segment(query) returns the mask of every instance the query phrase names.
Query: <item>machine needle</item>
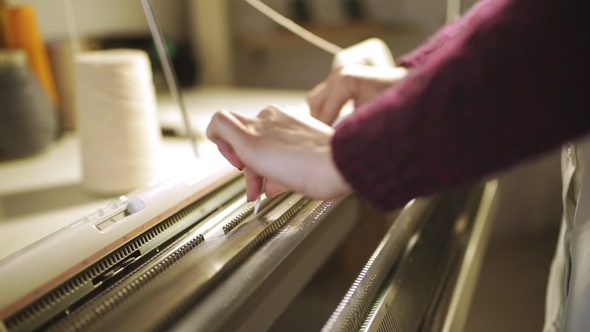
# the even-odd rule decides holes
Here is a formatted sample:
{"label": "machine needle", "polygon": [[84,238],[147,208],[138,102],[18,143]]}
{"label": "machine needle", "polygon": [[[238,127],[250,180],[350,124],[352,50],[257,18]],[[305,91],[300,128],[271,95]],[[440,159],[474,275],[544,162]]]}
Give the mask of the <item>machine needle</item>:
{"label": "machine needle", "polygon": [[257,199],[254,210],[254,211],[255,216],[258,212],[260,207],[261,199],[265,189],[266,178],[263,178],[261,189],[260,193]]}

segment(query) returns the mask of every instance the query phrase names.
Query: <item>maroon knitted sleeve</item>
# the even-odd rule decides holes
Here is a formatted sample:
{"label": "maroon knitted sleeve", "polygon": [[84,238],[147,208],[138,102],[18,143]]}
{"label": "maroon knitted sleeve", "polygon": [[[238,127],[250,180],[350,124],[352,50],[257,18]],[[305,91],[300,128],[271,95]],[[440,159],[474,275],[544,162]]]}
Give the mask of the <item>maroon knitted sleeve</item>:
{"label": "maroon knitted sleeve", "polygon": [[444,47],[446,44],[454,38],[462,34],[477,18],[483,12],[493,5],[494,0],[480,0],[464,15],[455,21],[442,26],[435,34],[427,39],[427,41],[411,52],[401,57],[396,61],[398,66],[409,68],[420,66],[430,58],[432,54]]}
{"label": "maroon knitted sleeve", "polygon": [[388,209],[396,208],[413,198],[431,194],[456,185],[465,184],[556,147],[561,143],[584,134],[590,127],[590,2],[569,0],[498,0],[477,15],[461,35],[451,41],[405,79],[372,103],[362,108],[338,126],[332,142],[334,160],[344,177],[355,190],[379,208]]}

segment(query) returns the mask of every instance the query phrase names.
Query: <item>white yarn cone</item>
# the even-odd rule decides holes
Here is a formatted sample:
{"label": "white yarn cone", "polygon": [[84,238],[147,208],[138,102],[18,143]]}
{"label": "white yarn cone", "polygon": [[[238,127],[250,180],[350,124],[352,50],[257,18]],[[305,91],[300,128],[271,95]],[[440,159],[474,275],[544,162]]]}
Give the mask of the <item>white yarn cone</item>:
{"label": "white yarn cone", "polygon": [[79,53],[76,57],[76,71],[78,123],[82,154],[83,184],[89,191],[104,195],[116,195],[123,194],[148,183],[157,175],[159,155],[161,148],[161,136],[156,111],[156,101],[149,58],[145,52],[137,50],[110,50]]}

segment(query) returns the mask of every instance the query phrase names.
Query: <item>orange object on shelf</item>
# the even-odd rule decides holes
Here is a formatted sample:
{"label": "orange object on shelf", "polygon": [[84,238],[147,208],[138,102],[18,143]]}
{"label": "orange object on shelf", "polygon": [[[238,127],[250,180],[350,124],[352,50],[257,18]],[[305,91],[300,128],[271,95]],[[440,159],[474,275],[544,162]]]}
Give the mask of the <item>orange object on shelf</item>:
{"label": "orange object on shelf", "polygon": [[8,7],[5,0],[0,0],[0,48],[4,48],[8,47],[9,43],[9,38],[8,15]]}
{"label": "orange object on shelf", "polygon": [[18,5],[20,6],[11,7],[9,11],[9,27],[10,35],[8,40],[10,48],[24,49],[27,53],[30,68],[35,74],[39,80],[53,106],[58,106],[58,96],[48,57],[47,51],[38,26],[34,9],[32,5]]}

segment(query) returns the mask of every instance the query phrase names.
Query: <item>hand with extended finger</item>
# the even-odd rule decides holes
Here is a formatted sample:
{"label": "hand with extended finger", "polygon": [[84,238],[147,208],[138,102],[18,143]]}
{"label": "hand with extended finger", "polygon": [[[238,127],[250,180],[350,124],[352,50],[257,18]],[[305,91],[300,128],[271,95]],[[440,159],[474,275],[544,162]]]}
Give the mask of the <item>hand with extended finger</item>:
{"label": "hand with extended finger", "polygon": [[248,200],[255,200],[260,191],[263,177],[267,178],[266,189],[267,196],[273,196],[286,189],[295,191],[315,199],[328,199],[347,195],[351,190],[340,174],[332,158],[331,139],[334,133],[333,128],[307,115],[295,116],[287,113],[279,106],[269,106],[261,111],[256,117],[246,117],[238,113],[229,111],[220,111],[215,114],[207,129],[207,136],[217,145],[220,152],[234,166],[245,171]]}

